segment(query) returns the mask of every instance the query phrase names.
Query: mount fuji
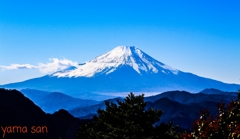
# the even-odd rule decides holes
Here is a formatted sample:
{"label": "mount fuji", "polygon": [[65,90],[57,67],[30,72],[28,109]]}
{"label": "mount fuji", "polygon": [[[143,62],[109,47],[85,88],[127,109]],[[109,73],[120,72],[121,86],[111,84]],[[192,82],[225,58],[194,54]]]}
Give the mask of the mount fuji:
{"label": "mount fuji", "polygon": [[140,75],[145,74],[154,74],[160,72],[177,74],[178,70],[172,68],[154,59],[139,49],[133,46],[121,46],[117,47],[111,51],[96,58],[78,67],[73,67],[69,68],[74,70],[66,70],[57,72],[53,74],[52,75],[52,76],[63,77],[91,77],[101,75],[107,75],[111,73],[124,66],[132,68],[137,73]]}
{"label": "mount fuji", "polygon": [[130,92],[147,94],[152,95],[166,91],[179,90],[183,90],[195,93],[199,92],[207,88],[215,88],[224,91],[236,91],[240,86],[236,84],[229,84],[207,78],[201,77],[196,75],[178,70],[158,61],[134,46],[118,46],[112,50],[85,63],[70,67],[66,69],[38,78],[28,80],[21,82],[8,84],[0,86],[0,87],[22,89],[28,88],[42,90],[60,92],[76,97],[85,98],[95,98],[92,96],[100,96],[104,97],[111,96],[120,96],[125,95]]}

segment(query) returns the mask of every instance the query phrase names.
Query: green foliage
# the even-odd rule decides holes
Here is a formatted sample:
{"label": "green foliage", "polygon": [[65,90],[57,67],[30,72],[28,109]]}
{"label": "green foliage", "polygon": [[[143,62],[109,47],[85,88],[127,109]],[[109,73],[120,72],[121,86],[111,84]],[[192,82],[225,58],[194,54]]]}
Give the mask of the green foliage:
{"label": "green foliage", "polygon": [[160,116],[162,115],[162,111],[158,110],[154,110],[151,108],[145,111],[146,103],[144,100],[144,95],[137,96],[135,97],[133,93],[130,93],[124,100],[123,102],[117,100],[118,104],[110,103],[107,101],[105,102],[106,110],[98,110],[98,116],[94,116],[94,121],[84,125],[80,127],[77,133],[77,138],[82,139],[82,138],[87,139],[119,139],[117,138],[126,139],[149,139],[160,138],[164,139],[165,138],[169,139],[174,138],[179,138],[178,133],[177,135],[174,128],[173,128],[171,123],[167,124],[162,123],[158,126],[154,126],[154,122],[155,123],[160,120]]}
{"label": "green foliage", "polygon": [[227,105],[220,103],[218,107],[219,113],[217,117],[215,119],[214,117],[210,115],[209,110],[205,110],[201,112],[200,120],[199,118],[195,123],[195,125],[191,134],[192,139],[193,138],[201,138],[199,139],[212,138],[216,139],[221,138],[231,139],[234,138],[240,138],[240,91],[238,91],[238,99],[234,101],[231,102]]}

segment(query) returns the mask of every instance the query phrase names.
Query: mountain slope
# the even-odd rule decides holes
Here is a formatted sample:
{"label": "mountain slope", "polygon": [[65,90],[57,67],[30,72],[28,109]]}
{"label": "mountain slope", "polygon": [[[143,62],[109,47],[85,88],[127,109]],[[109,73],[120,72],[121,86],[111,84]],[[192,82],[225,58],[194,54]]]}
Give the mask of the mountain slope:
{"label": "mountain slope", "polygon": [[237,93],[237,88],[236,90],[232,92],[222,91],[217,89],[211,88],[210,89],[208,88],[203,90],[199,93],[208,94],[213,94],[226,95],[235,96],[233,97],[237,96],[238,92]]}
{"label": "mountain slope", "polygon": [[139,74],[146,73],[148,74],[162,72],[166,74],[171,73],[177,74],[178,70],[172,68],[154,59],[139,49],[133,46],[119,46],[103,55],[99,56],[94,59],[87,62],[83,65],[77,67],[76,69],[64,72],[60,71],[53,74],[52,75],[52,76],[63,77],[91,77],[104,74],[106,75],[111,73],[115,71],[118,67],[124,66],[128,66],[130,67]]}
{"label": "mountain slope", "polygon": [[167,123],[171,121],[173,122],[173,125],[178,125],[182,128],[184,128],[188,130],[191,128],[192,124],[195,120],[199,118],[200,115],[199,114],[200,110],[205,110],[203,109],[209,108],[209,109],[214,116],[217,114],[217,106],[218,102],[204,101],[200,103],[184,104],[174,101],[173,101],[168,98],[164,97],[152,102],[148,102],[147,108],[151,108],[161,110],[163,111],[163,114],[160,119],[160,122],[164,122]]}
{"label": "mountain slope", "polygon": [[219,90],[216,92],[213,91],[217,89],[205,89],[210,91],[214,94],[206,94],[202,93],[202,91],[199,93],[194,94],[184,91],[172,91],[166,92],[156,95],[148,97],[145,97],[145,101],[149,101],[153,102],[157,100],[165,97],[173,101],[175,101],[183,104],[200,103],[205,102],[203,101],[220,102],[228,102],[231,100],[237,99],[237,92],[223,92]]}
{"label": "mountain slope", "polygon": [[[75,139],[76,132],[79,126],[87,121],[85,121],[75,118],[66,111],[64,110],[60,110],[51,115],[45,113],[37,106],[31,101],[18,91],[16,90],[10,90],[0,89],[0,126],[3,128],[8,128],[9,133],[5,133],[4,139],[17,139],[21,138],[28,139],[54,139],[60,136],[63,139]],[[17,126],[23,129],[24,125],[28,128],[26,133],[21,132],[17,128],[17,131],[12,128],[12,134],[10,130],[12,126]],[[32,126],[39,127],[47,127],[43,130],[37,130],[42,133],[32,133]],[[0,130],[1,137],[3,137],[3,129]]]}
{"label": "mountain slope", "polygon": [[85,100],[77,98],[74,98],[65,94],[58,92],[49,92],[37,90],[28,89],[24,89],[20,91],[23,94],[27,97],[43,110],[44,112],[49,113],[53,113],[61,109],[70,110],[79,107],[83,107],[92,105],[100,103],[101,102],[90,100]]}
{"label": "mountain slope", "polygon": [[101,100],[106,99],[112,96],[116,96],[117,93],[128,92],[158,92],[158,93],[166,91],[177,90],[183,90],[196,93],[206,88],[215,88],[224,91],[236,91],[236,87],[240,87],[240,85],[234,84],[229,84],[195,75],[191,73],[187,73],[173,68],[156,60],[139,49],[133,46],[120,46],[83,64],[60,71],[38,78],[32,79],[22,82],[4,85],[1,87],[22,89],[27,88],[51,91],[52,92],[61,92],[68,95],[85,99],[94,98],[92,99]]}

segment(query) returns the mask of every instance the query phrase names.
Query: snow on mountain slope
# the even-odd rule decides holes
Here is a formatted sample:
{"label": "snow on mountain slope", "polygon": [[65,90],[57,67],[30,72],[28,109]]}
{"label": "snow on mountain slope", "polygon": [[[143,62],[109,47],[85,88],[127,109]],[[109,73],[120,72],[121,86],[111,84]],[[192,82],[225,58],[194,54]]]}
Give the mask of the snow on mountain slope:
{"label": "snow on mountain slope", "polygon": [[169,74],[170,73],[174,74],[178,74],[178,70],[173,68],[158,61],[148,55],[139,49],[133,46],[119,46],[114,49],[100,56],[99,56],[94,59],[89,61],[84,64],[72,69],[73,70],[65,70],[53,73],[51,76],[64,77],[82,77],[80,76],[90,77],[94,76],[98,74],[108,74],[114,71],[119,67],[124,66],[129,66],[134,69],[137,73],[141,75],[144,72],[149,74],[152,73],[156,73],[161,72],[165,74]]}

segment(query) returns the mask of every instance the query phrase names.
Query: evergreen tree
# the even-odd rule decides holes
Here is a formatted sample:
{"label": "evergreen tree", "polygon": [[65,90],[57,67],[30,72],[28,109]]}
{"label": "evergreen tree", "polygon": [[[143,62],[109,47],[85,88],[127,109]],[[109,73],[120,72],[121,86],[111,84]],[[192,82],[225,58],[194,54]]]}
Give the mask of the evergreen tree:
{"label": "evergreen tree", "polygon": [[158,126],[154,126],[154,122],[155,123],[160,120],[160,116],[162,115],[162,111],[158,110],[154,110],[151,108],[145,111],[146,103],[144,100],[144,95],[135,96],[131,92],[124,100],[123,102],[117,101],[118,104],[110,103],[107,101],[105,102],[106,110],[98,110],[98,116],[94,116],[94,121],[84,125],[80,127],[77,133],[77,138],[82,139],[82,138],[87,139],[149,139],[160,138],[162,139],[177,138],[178,136],[174,130],[171,123],[167,124],[162,123]]}

